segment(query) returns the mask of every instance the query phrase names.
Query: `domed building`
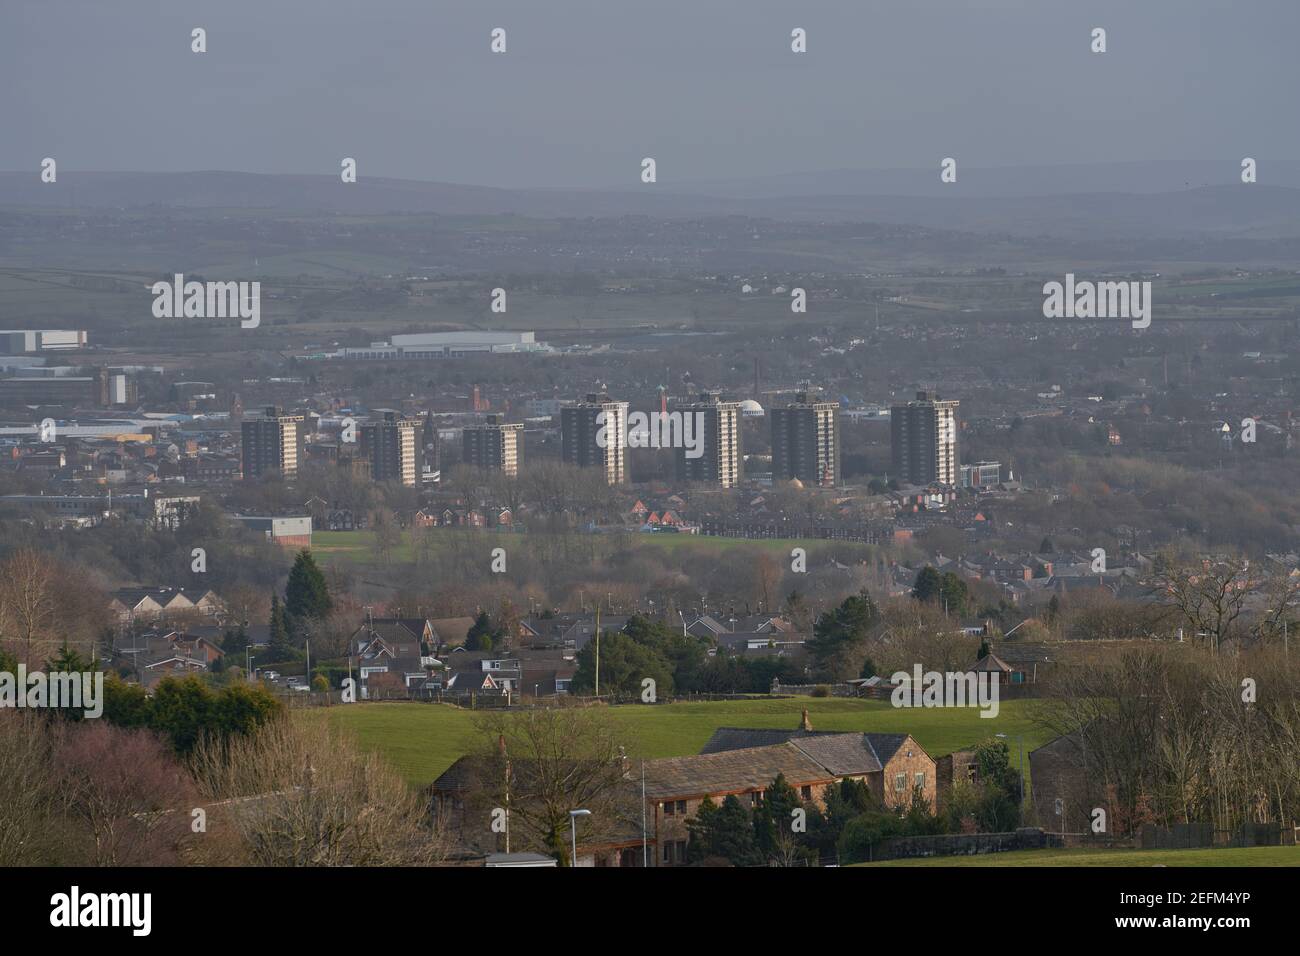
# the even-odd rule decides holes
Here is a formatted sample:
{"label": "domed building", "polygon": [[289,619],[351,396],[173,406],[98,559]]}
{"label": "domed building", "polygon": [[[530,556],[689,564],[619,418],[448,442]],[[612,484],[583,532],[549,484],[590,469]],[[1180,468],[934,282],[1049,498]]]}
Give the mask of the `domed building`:
{"label": "domed building", "polygon": [[740,405],[742,417],[751,418],[763,417],[765,414],[763,407],[755,400],[751,399],[747,399],[740,402]]}

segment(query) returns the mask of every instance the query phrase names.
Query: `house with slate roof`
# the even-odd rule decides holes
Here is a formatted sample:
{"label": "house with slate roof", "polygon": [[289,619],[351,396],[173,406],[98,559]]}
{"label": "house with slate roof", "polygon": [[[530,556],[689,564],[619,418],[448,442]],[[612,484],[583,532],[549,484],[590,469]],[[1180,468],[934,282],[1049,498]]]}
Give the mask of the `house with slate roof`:
{"label": "house with slate roof", "polygon": [[765,791],[780,773],[804,801],[823,806],[826,789],[845,779],[863,780],[881,805],[892,807],[908,806],[917,791],[933,811],[937,806],[936,763],[910,735],[821,732],[813,731],[806,709],[799,727],[793,730],[724,727],[717,729],[698,755],[646,761],[645,771],[650,833],[656,847],[656,866],[684,865],[689,834],[686,824],[706,798],[717,804],[733,794],[750,810],[761,805]]}

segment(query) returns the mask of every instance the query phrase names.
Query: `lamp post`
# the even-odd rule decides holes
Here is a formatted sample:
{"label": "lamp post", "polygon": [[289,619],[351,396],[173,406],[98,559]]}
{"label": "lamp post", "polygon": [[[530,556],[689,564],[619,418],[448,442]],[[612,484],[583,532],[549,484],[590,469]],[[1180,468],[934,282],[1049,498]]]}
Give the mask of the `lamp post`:
{"label": "lamp post", "polygon": [[591,816],[591,811],[587,809],[577,809],[569,811],[571,826],[572,853],[570,867],[576,867],[576,819],[579,817]]}

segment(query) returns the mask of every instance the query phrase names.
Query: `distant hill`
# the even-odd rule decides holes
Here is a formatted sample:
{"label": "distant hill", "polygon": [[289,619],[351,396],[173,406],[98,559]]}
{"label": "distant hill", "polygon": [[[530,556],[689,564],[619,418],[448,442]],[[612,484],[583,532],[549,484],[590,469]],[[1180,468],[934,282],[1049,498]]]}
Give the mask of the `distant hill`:
{"label": "distant hill", "polygon": [[[1090,167],[1019,171],[993,170],[961,172],[957,184],[921,185],[916,171],[855,174],[842,172],[715,185],[720,194],[697,192],[704,184],[638,186],[627,190],[515,189],[367,177],[346,185],[333,176],[281,175],[223,172],[163,173],[85,173],[62,169],[57,184],[42,184],[36,171],[0,173],[0,206],[117,209],[144,207],[262,209],[283,213],[505,215],[545,218],[580,218],[637,215],[671,218],[742,216],[800,221],[817,220],[878,222],[1017,236],[1083,239],[1245,238],[1262,239],[1300,236],[1300,187],[1226,182],[1155,192],[1152,170],[1144,168],[1131,171],[1135,182],[1147,189],[1078,192],[1069,170],[1083,170],[1077,181],[1087,183],[1124,177],[1110,167],[1104,177]],[[848,184],[894,189],[896,195],[836,191]],[[925,194],[900,194],[910,188],[923,189]],[[1217,163],[1213,166],[1220,179],[1228,177]],[[1024,194],[1008,192],[1022,181]],[[1201,166],[1191,163],[1182,171],[1189,174]],[[1043,193],[1053,183],[1060,192]]]}
{"label": "distant hill", "polygon": [[[1205,187],[1240,185],[1240,158],[1217,161],[1190,161],[1182,160],[980,168],[959,166],[957,184],[941,183],[937,163],[933,169],[835,170],[682,184],[682,191],[726,198],[768,198],[827,195],[884,197],[915,196],[941,197],[953,192],[969,198],[996,198],[1113,193],[1168,193]],[[1258,159],[1259,185],[1300,188],[1300,161]]]}

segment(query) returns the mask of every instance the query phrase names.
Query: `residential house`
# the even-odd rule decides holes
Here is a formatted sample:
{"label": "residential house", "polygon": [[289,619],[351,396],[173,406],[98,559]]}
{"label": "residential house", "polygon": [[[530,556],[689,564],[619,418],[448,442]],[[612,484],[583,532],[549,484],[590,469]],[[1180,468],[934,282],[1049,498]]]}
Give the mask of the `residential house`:
{"label": "residential house", "polygon": [[805,711],[801,726],[794,730],[718,728],[699,754],[645,762],[646,792],[653,820],[651,830],[656,848],[656,866],[674,866],[686,863],[689,834],[686,824],[706,798],[716,803],[735,795],[747,809],[761,806],[764,793],[779,773],[803,800],[823,807],[826,789],[845,779],[863,780],[883,806],[907,807],[918,793],[933,811],[937,805],[936,763],[908,734],[877,734],[814,732]]}
{"label": "residential house", "polygon": [[215,617],[223,610],[219,597],[210,590],[198,591],[191,589],[168,587],[126,587],[115,590],[110,598],[108,610],[122,623],[143,620],[153,620],[186,615]]}

